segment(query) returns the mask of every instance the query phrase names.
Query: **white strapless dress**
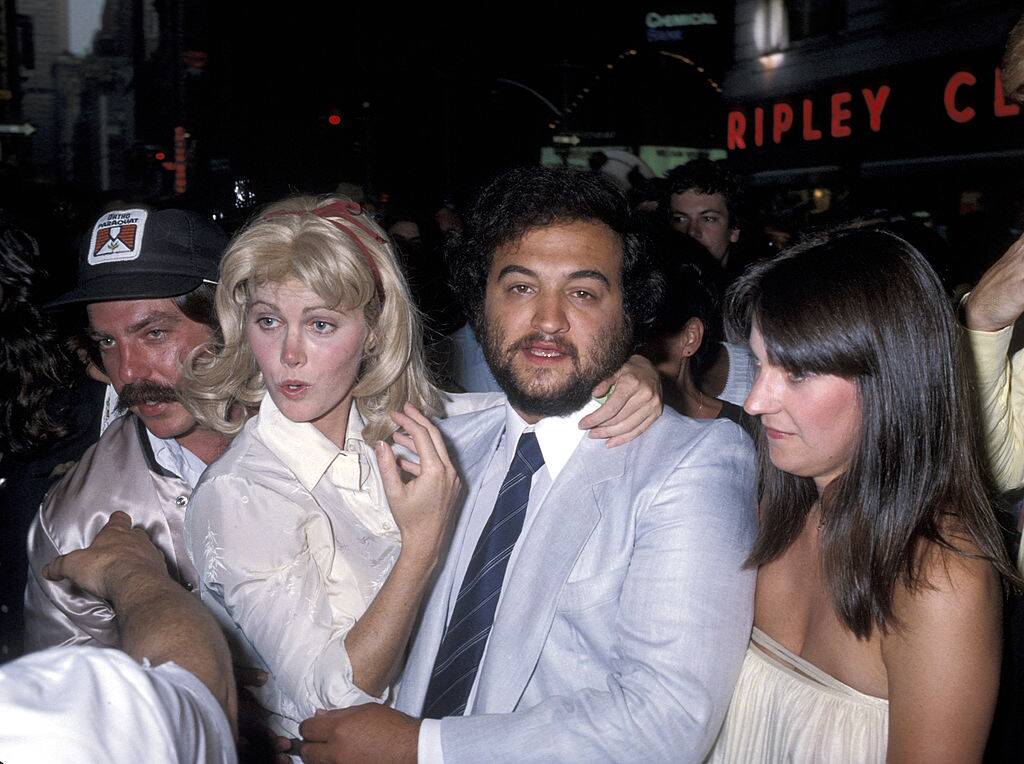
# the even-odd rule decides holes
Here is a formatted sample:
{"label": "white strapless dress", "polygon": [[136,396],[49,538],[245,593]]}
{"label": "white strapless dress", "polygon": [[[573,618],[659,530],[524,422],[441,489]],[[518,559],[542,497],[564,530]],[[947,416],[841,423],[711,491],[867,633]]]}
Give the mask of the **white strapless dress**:
{"label": "white strapless dress", "polygon": [[885,762],[888,730],[888,701],[862,693],[839,681],[788,650],[755,627],[723,728],[706,762],[743,764],[787,762],[855,763]]}

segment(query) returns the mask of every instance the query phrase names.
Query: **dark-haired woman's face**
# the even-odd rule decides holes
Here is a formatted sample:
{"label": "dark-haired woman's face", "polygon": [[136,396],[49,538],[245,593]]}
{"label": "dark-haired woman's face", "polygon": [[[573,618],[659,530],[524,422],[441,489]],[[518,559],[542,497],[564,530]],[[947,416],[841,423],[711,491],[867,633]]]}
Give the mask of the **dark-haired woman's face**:
{"label": "dark-haired woman's face", "polygon": [[750,346],[758,365],[757,378],[744,406],[748,413],[759,417],[765,433],[772,463],[785,472],[814,479],[820,491],[830,482],[846,470],[857,448],[861,417],[859,395],[855,382],[839,376],[824,374],[796,375],[772,363],[767,357],[763,338],[755,325],[750,336]]}

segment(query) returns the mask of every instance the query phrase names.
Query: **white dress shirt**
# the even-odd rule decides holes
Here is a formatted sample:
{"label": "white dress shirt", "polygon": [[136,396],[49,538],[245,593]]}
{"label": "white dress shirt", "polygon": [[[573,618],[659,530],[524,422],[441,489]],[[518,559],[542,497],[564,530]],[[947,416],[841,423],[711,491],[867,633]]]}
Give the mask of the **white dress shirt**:
{"label": "white dress shirt", "polygon": [[235,639],[235,654],[250,665],[265,668],[271,679],[254,694],[271,713],[270,726],[279,734],[296,737],[299,723],[321,709],[384,701],[370,696],[355,686],[343,640],[385,582],[400,550],[400,534],[389,510],[372,450],[362,439],[363,420],[353,404],[343,451],[310,424],[289,421],[266,395],[258,415],[249,421],[225,454],[208,469],[192,497],[186,520],[186,544],[200,578],[202,598]]}
{"label": "white dress shirt", "polygon": [[[534,473],[523,527],[519,539],[525,538],[530,526],[554,481],[570,459],[586,432],[579,428],[579,421],[600,406],[599,401],[591,400],[582,409],[563,417],[547,417],[529,426],[506,401],[504,433],[487,467],[482,488],[473,506],[467,509],[471,514],[455,573],[449,607],[448,619],[455,606],[458,592],[479,538],[492,512],[502,483],[514,458],[520,437],[526,431],[535,431],[545,464]],[[440,720],[424,719],[421,723],[418,746],[418,761],[422,764],[433,764],[443,762]],[[520,547],[518,539],[509,559],[505,574],[506,582],[515,565]],[[471,715],[478,681],[474,680],[464,714]],[[500,594],[495,616],[502,605]],[[480,662],[486,657],[486,646]]]}
{"label": "white dress shirt", "polygon": [[160,466],[179,477],[194,489],[207,465],[200,458],[184,447],[175,439],[162,439],[157,437],[146,428],[146,433],[156,461]]}

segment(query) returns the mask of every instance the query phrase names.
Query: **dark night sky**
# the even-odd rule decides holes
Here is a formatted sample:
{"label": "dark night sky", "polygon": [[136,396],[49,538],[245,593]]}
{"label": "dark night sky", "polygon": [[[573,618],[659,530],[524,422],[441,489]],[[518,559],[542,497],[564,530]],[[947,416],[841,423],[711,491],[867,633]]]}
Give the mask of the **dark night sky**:
{"label": "dark night sky", "polygon": [[[273,13],[254,10],[254,3],[217,3],[210,7],[210,70],[219,76],[222,137],[234,171],[246,172],[272,193],[290,188],[323,191],[344,177],[361,180],[367,161],[378,189],[428,204],[444,191],[461,192],[503,165],[536,161],[538,146],[548,134],[549,113],[539,100],[515,88],[495,83],[501,77],[522,81],[559,105],[617,54],[640,41],[642,6],[598,11],[590,3],[528,2],[505,6],[423,4],[406,8],[295,2],[272,5]],[[336,107],[344,120],[341,128],[327,128],[325,116]]]}

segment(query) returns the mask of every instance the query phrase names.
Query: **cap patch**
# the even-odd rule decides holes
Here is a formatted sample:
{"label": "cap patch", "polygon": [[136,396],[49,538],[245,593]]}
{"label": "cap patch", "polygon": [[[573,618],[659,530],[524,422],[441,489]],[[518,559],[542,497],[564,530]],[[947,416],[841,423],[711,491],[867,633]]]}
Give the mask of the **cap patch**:
{"label": "cap patch", "polygon": [[87,262],[91,265],[100,265],[112,262],[134,260],[139,257],[148,211],[138,209],[112,211],[99,219],[93,230]]}

